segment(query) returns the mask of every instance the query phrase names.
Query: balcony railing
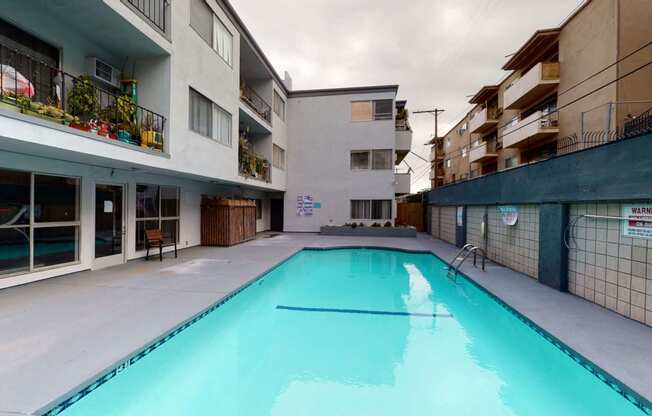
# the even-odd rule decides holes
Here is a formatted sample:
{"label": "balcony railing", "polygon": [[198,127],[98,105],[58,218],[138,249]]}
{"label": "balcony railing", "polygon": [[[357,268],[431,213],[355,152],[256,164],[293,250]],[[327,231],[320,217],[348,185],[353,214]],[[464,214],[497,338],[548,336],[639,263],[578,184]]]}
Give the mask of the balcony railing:
{"label": "balcony railing", "polygon": [[539,98],[541,98],[554,89],[559,84],[560,70],[560,66],[559,62],[544,63],[542,62],[536,65],[526,73],[519,79],[514,81],[505,91],[504,96],[504,105],[506,109],[521,109],[526,107]]}
{"label": "balcony railing", "polygon": [[126,0],[131,5],[148,21],[163,32],[166,33],[166,16],[167,8],[169,4],[169,0]]}
{"label": "balcony railing", "polygon": [[498,156],[495,150],[495,145],[492,143],[484,142],[472,148],[469,153],[469,161],[472,163],[481,163],[490,160],[494,159]]}
{"label": "balcony railing", "polygon": [[395,129],[398,131],[407,131],[411,130],[409,123],[407,118],[396,118],[395,123]]}
{"label": "balcony railing", "polygon": [[502,135],[503,148],[517,147],[521,147],[529,145],[531,141],[552,137],[559,133],[558,120],[558,112],[555,110],[541,110],[533,113],[529,116],[515,124],[505,128]]}
{"label": "balcony railing", "polygon": [[164,149],[164,131],[166,119],[161,115],[136,105],[129,96],[112,93],[100,88],[88,77],[76,77],[37,60],[19,51],[0,44],[0,108],[15,111],[58,124],[85,131],[103,138],[160,151]]}
{"label": "balcony railing", "polygon": [[263,99],[252,89],[246,85],[242,85],[240,90],[240,94],[241,100],[247,104],[250,108],[271,125],[271,106]]}

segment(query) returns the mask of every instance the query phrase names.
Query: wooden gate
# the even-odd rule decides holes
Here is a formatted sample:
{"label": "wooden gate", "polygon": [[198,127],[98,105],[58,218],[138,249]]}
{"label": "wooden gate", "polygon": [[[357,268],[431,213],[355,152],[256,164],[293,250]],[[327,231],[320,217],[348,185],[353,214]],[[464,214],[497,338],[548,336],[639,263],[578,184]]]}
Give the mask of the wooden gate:
{"label": "wooden gate", "polygon": [[420,202],[397,203],[397,213],[396,224],[401,225],[414,226],[418,232],[424,232],[424,204]]}
{"label": "wooden gate", "polygon": [[201,243],[205,246],[229,246],[253,239],[256,234],[256,208],[255,201],[245,200],[237,200],[215,199],[205,198],[202,204],[201,217]]}

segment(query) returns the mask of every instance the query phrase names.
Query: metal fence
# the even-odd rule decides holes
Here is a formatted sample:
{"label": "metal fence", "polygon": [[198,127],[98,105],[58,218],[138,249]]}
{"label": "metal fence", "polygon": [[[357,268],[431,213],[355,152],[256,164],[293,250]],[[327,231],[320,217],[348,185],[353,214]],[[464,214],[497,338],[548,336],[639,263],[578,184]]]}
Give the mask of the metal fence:
{"label": "metal fence", "polygon": [[269,123],[271,124],[271,106],[262,98],[251,88],[245,85],[241,85],[241,99],[254,111]]}
{"label": "metal fence", "polygon": [[141,15],[164,33],[166,32],[166,16],[167,8],[169,4],[169,0],[125,0],[131,5],[142,14]]}

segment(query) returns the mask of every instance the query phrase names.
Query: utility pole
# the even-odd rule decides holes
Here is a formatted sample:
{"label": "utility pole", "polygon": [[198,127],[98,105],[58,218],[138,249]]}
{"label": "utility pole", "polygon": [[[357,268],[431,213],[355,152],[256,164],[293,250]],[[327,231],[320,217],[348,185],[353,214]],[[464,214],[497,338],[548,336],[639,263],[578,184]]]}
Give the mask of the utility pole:
{"label": "utility pole", "polygon": [[[413,114],[429,114],[434,116],[435,120],[435,126],[434,137],[429,144],[435,146],[435,160],[434,166],[435,174],[434,181],[431,181],[431,189],[438,186],[438,174],[440,170],[439,168],[443,169],[443,154],[442,157],[442,166],[439,166],[440,160],[439,155],[437,155],[437,150],[439,138],[438,133],[438,119],[439,115],[445,111],[444,109],[434,108],[436,109],[414,111]],[[430,169],[433,169],[432,165]]]}

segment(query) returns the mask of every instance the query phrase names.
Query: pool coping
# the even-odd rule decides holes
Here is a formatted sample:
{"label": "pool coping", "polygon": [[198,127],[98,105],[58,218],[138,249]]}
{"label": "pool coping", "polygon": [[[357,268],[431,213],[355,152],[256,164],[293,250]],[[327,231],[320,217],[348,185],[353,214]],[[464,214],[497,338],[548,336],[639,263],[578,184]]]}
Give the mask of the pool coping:
{"label": "pool coping", "polygon": [[[306,246],[297,249],[279,262],[260,273],[247,282],[225,295],[209,306],[136,349],[131,353],[89,377],[66,393],[52,400],[32,414],[40,416],[50,416],[57,415],[76,403],[102,385],[195,323],[216,310],[237,295],[260,280],[273,271],[284,264],[303,251],[329,251],[353,249],[385,250],[416,254],[425,254],[430,255],[447,264],[446,260],[430,250],[423,250],[371,245],[337,245],[324,247]],[[645,414],[652,415],[652,403],[633,389],[576,351],[543,328],[481,284],[460,270],[459,275],[486,294],[501,306],[545,339],[635,406]]]}

